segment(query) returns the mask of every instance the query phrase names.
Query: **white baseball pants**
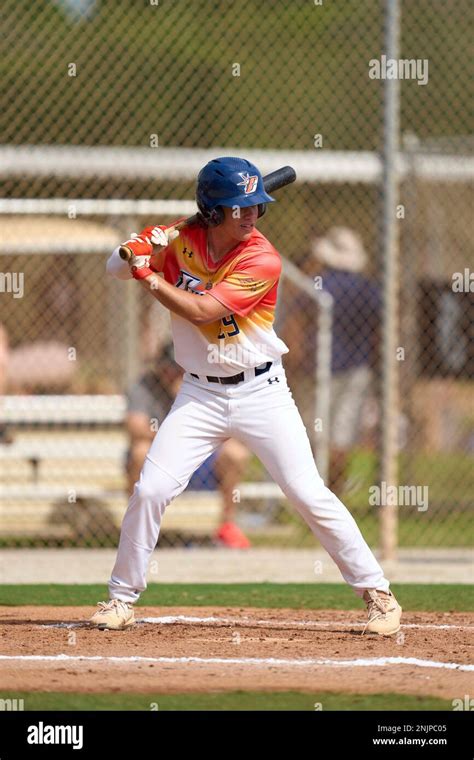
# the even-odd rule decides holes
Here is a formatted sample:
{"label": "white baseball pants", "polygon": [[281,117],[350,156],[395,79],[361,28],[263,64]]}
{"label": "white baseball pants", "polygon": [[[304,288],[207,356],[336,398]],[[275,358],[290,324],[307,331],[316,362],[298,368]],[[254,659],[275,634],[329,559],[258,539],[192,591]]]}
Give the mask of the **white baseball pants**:
{"label": "white baseball pants", "polygon": [[146,573],[150,557],[156,545],[165,508],[184,490],[194,472],[219,444],[232,437],[240,441],[256,454],[335,562],[343,577],[360,597],[367,588],[388,591],[389,583],[349,511],[325,485],[317,470],[306,431],[286,380],[284,369],[280,361],[273,364],[268,372],[255,378],[253,370],[245,371],[245,381],[235,385],[222,385],[195,378],[185,373],[181,388],[170,411],[158,431],[147,456],[124,517],[116,561],[109,584],[110,597],[134,603],[146,586]]}

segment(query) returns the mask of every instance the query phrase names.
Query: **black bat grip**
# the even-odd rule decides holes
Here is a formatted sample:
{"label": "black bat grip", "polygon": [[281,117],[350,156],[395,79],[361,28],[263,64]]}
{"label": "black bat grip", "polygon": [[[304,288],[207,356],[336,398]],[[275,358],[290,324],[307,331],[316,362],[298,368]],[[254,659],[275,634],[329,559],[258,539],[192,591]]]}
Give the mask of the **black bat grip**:
{"label": "black bat grip", "polygon": [[269,193],[295,181],[296,179],[296,173],[292,166],[284,166],[266,175],[263,180],[265,191]]}

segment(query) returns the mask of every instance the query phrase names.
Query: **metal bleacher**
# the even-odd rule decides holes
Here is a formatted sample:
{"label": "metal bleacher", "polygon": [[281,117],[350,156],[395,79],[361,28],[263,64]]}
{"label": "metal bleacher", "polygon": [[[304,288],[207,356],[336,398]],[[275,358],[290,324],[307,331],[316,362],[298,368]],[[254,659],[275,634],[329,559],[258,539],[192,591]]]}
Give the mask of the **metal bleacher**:
{"label": "metal bleacher", "polygon": [[[100,534],[103,529],[116,536],[127,504],[124,470],[127,440],[124,424],[126,405],[123,395],[53,396],[4,396],[1,405],[1,419],[13,432],[13,442],[0,444],[0,540],[10,537],[68,539],[74,541],[78,532],[87,533],[84,514],[87,510],[90,531]],[[220,494],[216,491],[185,491],[166,513],[162,531],[211,537],[217,527],[221,507]],[[241,483],[241,499],[284,498],[280,488],[273,483]]]}

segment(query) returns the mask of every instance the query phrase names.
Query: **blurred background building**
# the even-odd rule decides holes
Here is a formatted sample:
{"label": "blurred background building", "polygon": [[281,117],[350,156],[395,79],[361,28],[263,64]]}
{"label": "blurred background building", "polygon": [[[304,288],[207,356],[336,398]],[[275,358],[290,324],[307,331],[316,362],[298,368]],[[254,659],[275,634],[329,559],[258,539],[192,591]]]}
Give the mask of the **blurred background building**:
{"label": "blurred background building", "polygon": [[[387,546],[467,546],[474,490],[473,282],[472,139],[468,103],[471,90],[469,18],[473,11],[471,2],[349,0],[345,2],[210,0],[142,2],[102,0],[4,0],[0,66],[4,85],[0,143],[0,541],[2,546],[113,545],[126,504],[126,392],[157,359],[169,340],[168,313],[132,284],[105,278],[105,258],[119,242],[151,222],[169,222],[194,212],[194,182],[201,165],[216,155],[243,155],[258,164],[264,174],[288,163],[297,170],[298,182],[280,193],[259,226],[286,259],[276,326],[291,347],[285,364],[322,472],[333,482],[373,546],[389,531]],[[313,546],[314,539],[253,456],[247,456],[235,496],[239,523],[254,546]],[[214,542],[223,505],[220,490],[189,488],[167,512],[162,539],[176,545]],[[389,509],[369,503],[370,487],[382,483],[429,488],[428,509],[416,502]],[[340,255],[344,246],[363,251],[362,281],[341,282],[345,267],[328,260],[327,240]],[[371,78],[371,65],[393,45],[407,78]],[[347,429],[334,419],[344,402],[349,404]],[[350,240],[334,240],[334,228],[345,229]],[[315,248],[320,240],[326,241],[325,261]],[[351,308],[361,323],[346,318]]]}

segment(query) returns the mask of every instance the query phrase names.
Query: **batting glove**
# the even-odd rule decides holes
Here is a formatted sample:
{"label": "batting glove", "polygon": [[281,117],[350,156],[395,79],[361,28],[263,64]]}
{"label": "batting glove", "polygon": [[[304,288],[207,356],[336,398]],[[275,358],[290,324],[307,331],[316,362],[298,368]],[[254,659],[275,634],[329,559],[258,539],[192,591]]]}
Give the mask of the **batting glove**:
{"label": "batting glove", "polygon": [[151,269],[150,264],[150,256],[137,256],[133,255],[129,260],[130,271],[131,271],[133,277],[138,280],[143,279],[152,274],[154,270]]}
{"label": "batting glove", "polygon": [[131,255],[128,262],[132,276],[136,279],[143,279],[153,272],[150,267],[150,257],[153,251],[153,246],[147,235],[143,235],[132,234],[131,238],[123,243],[122,245],[128,249]]}
{"label": "batting glove", "polygon": [[172,227],[167,229],[161,226],[157,226],[152,228],[147,228],[147,232],[149,231],[151,241],[154,246],[159,246],[160,248],[164,248],[168,246],[171,242],[179,236],[179,232]]}
{"label": "batting glove", "polygon": [[132,234],[131,239],[123,243],[124,246],[128,247],[132,254],[129,260],[129,264],[132,275],[136,279],[143,279],[157,271],[150,261],[155,246],[161,250],[169,245],[170,242],[179,236],[179,232],[171,228],[167,229],[163,227],[156,226],[145,228],[140,235]]}

